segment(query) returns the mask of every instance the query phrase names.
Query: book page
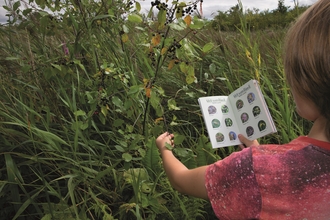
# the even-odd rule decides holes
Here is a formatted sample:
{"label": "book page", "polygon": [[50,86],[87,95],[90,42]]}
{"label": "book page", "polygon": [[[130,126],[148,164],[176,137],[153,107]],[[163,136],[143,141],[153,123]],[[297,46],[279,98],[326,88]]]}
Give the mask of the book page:
{"label": "book page", "polygon": [[241,133],[249,139],[252,140],[259,138],[268,134],[276,132],[276,129],[263,96],[261,92],[257,80],[251,80],[228,96],[234,108],[237,122]]}
{"label": "book page", "polygon": [[212,96],[208,97],[203,97],[198,99],[202,112],[212,146],[214,148],[229,146],[236,145],[240,143],[237,137],[239,131],[235,117],[233,113],[233,109],[229,101],[227,96]]}

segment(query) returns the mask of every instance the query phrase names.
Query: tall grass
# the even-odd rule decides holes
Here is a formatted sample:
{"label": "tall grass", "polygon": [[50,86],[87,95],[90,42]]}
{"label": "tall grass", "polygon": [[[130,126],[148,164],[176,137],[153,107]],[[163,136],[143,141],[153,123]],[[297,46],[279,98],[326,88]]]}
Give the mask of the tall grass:
{"label": "tall grass", "polygon": [[[181,19],[183,27],[169,26],[164,36],[163,48],[154,47],[152,53],[158,59],[152,60],[150,45],[157,33],[153,26],[158,23],[136,22],[137,11],[127,11],[127,1],[102,2],[102,7],[97,3],[86,4],[73,1],[61,6],[68,7],[60,22],[43,11],[27,12],[28,18],[18,25],[9,24],[0,28],[1,51],[0,58],[1,83],[0,92],[0,207],[0,215],[8,219],[214,219],[210,203],[180,194],[172,189],[161,166],[161,162],[155,143],[155,137],[165,130],[175,133],[175,153],[189,168],[212,163],[236,151],[236,146],[212,150],[197,101],[198,96],[228,94],[251,78],[259,80],[279,132],[260,140],[265,143],[284,143],[303,133],[309,125],[296,116],[289,91],[284,79],[281,57],[281,48],[284,31],[251,32],[244,28],[234,33],[215,32],[207,28],[191,31]],[[172,65],[162,49],[170,46],[174,39],[180,39],[181,48],[175,53],[180,63],[187,63],[194,67],[193,83],[184,64]],[[134,14],[133,19],[125,19],[130,13]],[[242,16],[242,28],[246,25]]]}

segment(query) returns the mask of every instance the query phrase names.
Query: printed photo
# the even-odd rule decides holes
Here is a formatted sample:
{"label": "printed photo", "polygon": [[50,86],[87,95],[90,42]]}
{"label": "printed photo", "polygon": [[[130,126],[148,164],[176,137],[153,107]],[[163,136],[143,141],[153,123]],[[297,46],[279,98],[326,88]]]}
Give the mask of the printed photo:
{"label": "printed photo", "polygon": [[255,94],[254,93],[250,93],[247,95],[247,99],[249,103],[252,103],[255,99]]}
{"label": "printed photo", "polygon": [[213,119],[212,122],[212,126],[213,128],[217,128],[220,127],[220,121],[217,119]]}
{"label": "printed photo", "polygon": [[216,141],[219,142],[223,142],[224,140],[224,135],[223,134],[219,132],[219,133],[216,134]]}
{"label": "printed photo", "polygon": [[255,108],[254,106],[252,112],[254,117],[258,116],[261,112],[260,107],[259,106],[255,106]]}
{"label": "printed photo", "polygon": [[226,117],[225,122],[226,127],[231,127],[233,124],[232,119],[228,118],[227,119]]}
{"label": "printed photo", "polygon": [[208,107],[208,110],[209,114],[215,114],[217,111],[216,107],[211,105],[211,106]]}
{"label": "printed photo", "polygon": [[241,119],[242,123],[244,123],[248,121],[249,119],[249,115],[246,113],[242,113],[241,115]]}
{"label": "printed photo", "polygon": [[254,130],[253,127],[249,126],[246,128],[246,133],[248,137],[252,136],[254,134]]}
{"label": "printed photo", "polygon": [[236,102],[236,106],[238,110],[242,108],[244,106],[244,102],[241,100],[239,100]]}
{"label": "printed photo", "polygon": [[231,131],[229,134],[229,139],[232,140],[236,140],[237,138],[237,136],[235,132]]}
{"label": "printed photo", "polygon": [[221,107],[222,113],[224,113],[224,114],[229,112],[229,110],[228,106],[224,105]]}
{"label": "printed photo", "polygon": [[266,129],[266,122],[262,120],[258,122],[258,125],[259,131],[262,131]]}

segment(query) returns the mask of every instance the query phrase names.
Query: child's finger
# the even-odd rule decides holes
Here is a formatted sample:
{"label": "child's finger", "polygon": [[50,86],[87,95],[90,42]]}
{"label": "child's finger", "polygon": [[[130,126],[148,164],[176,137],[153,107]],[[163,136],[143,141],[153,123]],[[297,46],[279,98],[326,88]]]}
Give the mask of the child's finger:
{"label": "child's finger", "polygon": [[239,144],[241,145],[238,145],[241,150],[242,150],[247,147],[243,144]]}

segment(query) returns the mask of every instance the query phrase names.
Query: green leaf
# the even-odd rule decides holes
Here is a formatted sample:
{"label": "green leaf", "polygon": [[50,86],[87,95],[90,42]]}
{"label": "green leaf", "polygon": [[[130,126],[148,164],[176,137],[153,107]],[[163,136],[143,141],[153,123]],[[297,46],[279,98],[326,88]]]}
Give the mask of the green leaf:
{"label": "green leaf", "polygon": [[18,212],[20,206],[17,204],[21,204],[21,201],[19,193],[18,186],[22,184],[16,184],[19,183],[21,180],[21,176],[16,164],[9,153],[5,153],[4,155],[5,161],[6,166],[5,167],[7,171],[7,175],[8,181],[12,183],[9,188],[10,190],[10,194],[7,196],[10,196],[11,200],[15,204],[14,207],[16,212]]}
{"label": "green leaf", "polygon": [[215,154],[213,154],[213,150],[210,142],[209,141],[208,137],[205,136],[205,135],[201,135],[198,141],[198,144],[196,148],[196,153],[198,156],[196,159],[197,166],[202,166],[213,163],[214,162],[218,159],[216,157],[215,159]]}
{"label": "green leaf", "polygon": [[150,204],[149,200],[147,196],[148,195],[142,194],[141,197],[141,207],[143,208],[147,208]]}
{"label": "green leaf", "polygon": [[130,133],[132,133],[134,130],[134,126],[130,125],[127,124],[126,126],[126,130]]}
{"label": "green leaf", "polygon": [[26,16],[33,11],[32,10],[31,8],[26,8],[28,9],[23,10],[22,14],[25,16]]}
{"label": "green leaf", "polygon": [[10,11],[11,11],[11,8],[7,7],[9,6],[4,5],[2,6],[5,10]]}
{"label": "green leaf", "polygon": [[153,137],[149,139],[146,145],[147,149],[145,157],[142,158],[142,162],[146,170],[152,172],[147,172],[150,173],[152,175],[154,175],[160,172],[161,168],[160,163],[159,164],[160,160],[158,149],[156,145],[155,138],[156,137]]}
{"label": "green leaf", "polygon": [[185,62],[181,62],[179,68],[180,66],[180,70],[184,73],[186,74],[188,71],[188,66]]}
{"label": "green leaf", "polygon": [[106,14],[104,15],[99,15],[93,18],[92,21],[99,20],[106,18],[111,17],[111,15]]}
{"label": "green leaf", "polygon": [[191,98],[195,98],[196,97],[196,93],[194,92],[189,92],[185,94],[187,95]]}
{"label": "green leaf", "polygon": [[20,60],[20,58],[16,57],[7,57],[4,59],[10,61],[13,60]]}
{"label": "green leaf", "polygon": [[115,145],[115,148],[119,151],[123,153],[125,152],[125,150],[122,146],[118,145]]}
{"label": "green leaf", "polygon": [[189,156],[189,154],[188,149],[182,148],[174,148],[175,153],[180,157],[185,157]]}
{"label": "green leaf", "polygon": [[202,49],[203,52],[206,53],[210,51],[214,48],[214,43],[210,42],[205,45],[204,46]]}
{"label": "green leaf", "polygon": [[179,106],[178,108],[175,100],[176,99],[170,99],[169,98],[168,103],[169,110],[180,110]]}
{"label": "green leaf", "polygon": [[144,193],[150,193],[152,189],[149,185],[150,184],[148,184],[144,182],[141,184],[141,191]]}
{"label": "green leaf", "polygon": [[80,116],[85,116],[86,114],[83,110],[79,110],[75,112],[74,111],[74,115],[77,117]]}
{"label": "green leaf", "polygon": [[166,142],[165,145],[166,149],[172,151],[173,150],[173,146],[170,144]]}
{"label": "green leaf", "polygon": [[195,75],[194,69],[195,70],[193,66],[189,65],[191,66],[188,66],[188,69],[187,74],[193,76]]}
{"label": "green leaf", "polygon": [[82,130],[86,130],[89,126],[90,125],[86,122],[84,123],[82,123],[79,128]]}
{"label": "green leaf", "polygon": [[133,85],[135,86],[131,86],[128,92],[128,95],[135,94],[144,89],[143,88],[143,87],[139,85]]}
{"label": "green leaf", "polygon": [[212,62],[209,66],[209,69],[212,74],[215,74],[216,72],[216,65],[213,63]]}
{"label": "green leaf", "polygon": [[143,20],[142,17],[136,14],[131,14],[128,16],[128,20],[131,22],[136,23],[142,23]]}
{"label": "green leaf", "polygon": [[147,169],[141,168],[131,168],[125,171],[124,170],[123,176],[126,182],[132,183],[135,182],[143,182],[148,180],[149,178],[149,176],[146,170]]}
{"label": "green leaf", "polygon": [[221,77],[217,77],[215,78],[222,81],[226,81],[227,79],[228,78]]}
{"label": "green leaf", "polygon": [[103,114],[99,114],[99,119],[103,125],[105,125],[106,121],[105,115]]}
{"label": "green leaf", "polygon": [[40,219],[43,220],[52,220],[52,215],[51,214],[47,214],[45,215]]}
{"label": "green leaf", "polygon": [[195,82],[196,81],[196,77],[193,75],[187,75],[186,78],[186,82],[187,84],[191,84]]}
{"label": "green leaf", "polygon": [[76,184],[74,182],[74,178],[77,176],[72,175],[69,179],[67,184],[68,190],[72,204],[73,204],[73,207],[77,218],[79,216],[77,207],[76,202],[75,192]]}
{"label": "green leaf", "polygon": [[176,126],[180,124],[174,121],[173,120],[170,124],[172,126]]}
{"label": "green leaf", "polygon": [[52,62],[51,66],[59,70],[60,71],[62,71],[62,69],[60,65],[54,64]]}
{"label": "green leaf", "polygon": [[186,78],[186,82],[189,84],[191,84],[196,81],[195,72],[194,73],[194,68],[193,66],[189,66],[188,69]]}
{"label": "green leaf", "polygon": [[125,24],[122,26],[124,33],[129,33],[129,29]]}
{"label": "green leaf", "polygon": [[191,29],[198,30],[203,28],[205,23],[204,20],[200,19],[195,16],[193,20],[193,22],[190,26]]}
{"label": "green leaf", "polygon": [[188,5],[184,2],[180,2],[179,5],[179,7],[186,7]]}
{"label": "green leaf", "polygon": [[114,127],[118,127],[122,126],[122,125],[124,122],[124,120],[120,119],[116,119],[113,123]]}
{"label": "green leaf", "polygon": [[173,30],[182,31],[187,27],[181,24],[183,23],[179,22],[181,23],[170,23],[169,25]]}
{"label": "green leaf", "polygon": [[129,99],[125,101],[124,106],[125,110],[129,110],[133,105],[133,103],[131,99]]}
{"label": "green leaf", "polygon": [[13,6],[13,11],[16,11],[21,5],[20,1],[18,1],[14,3]]}
{"label": "green leaf", "polygon": [[163,110],[159,104],[160,103],[160,99],[156,92],[152,92],[151,94],[150,101],[151,106],[156,110],[156,114],[159,118],[163,113],[162,109]]}
{"label": "green leaf", "polygon": [[108,13],[110,16],[114,16],[114,13],[112,9],[110,9],[109,8]]}
{"label": "green leaf", "polygon": [[177,145],[182,144],[186,137],[183,135],[175,134],[174,137],[174,144]]}
{"label": "green leaf", "polygon": [[108,110],[106,106],[101,106],[101,112],[106,118],[108,111]]}
{"label": "green leaf", "polygon": [[177,11],[176,9],[176,13],[175,16],[176,14],[176,19],[178,19],[182,18],[183,14],[183,7],[178,7]]}
{"label": "green leaf", "polygon": [[144,149],[140,148],[139,147],[138,151],[141,156],[144,157],[146,156],[146,151]]}
{"label": "green leaf", "polygon": [[158,14],[158,17],[159,27],[157,28],[162,29],[164,27],[166,20],[166,11],[164,10],[160,10]]}
{"label": "green leaf", "polygon": [[141,6],[139,2],[135,2],[135,6],[137,11],[140,12],[141,10]]}
{"label": "green leaf", "polygon": [[83,65],[80,60],[76,60],[76,59],[72,62],[74,62],[74,64],[78,65],[80,68],[86,72],[86,70],[84,66]]}
{"label": "green leaf", "polygon": [[31,128],[32,131],[33,129],[34,134],[41,138],[49,144],[49,146],[57,147],[55,148],[61,152],[62,152],[62,147],[61,149],[60,145],[64,145],[69,146],[69,144],[64,141],[61,137],[57,136],[57,135],[50,132],[39,129],[35,127]]}
{"label": "green leaf", "polygon": [[184,2],[180,2],[176,11],[176,19],[178,19],[182,18],[184,9],[185,6],[186,8],[186,3]]}
{"label": "green leaf", "polygon": [[18,210],[13,218],[14,219],[20,218],[18,217],[21,216],[22,213],[26,210],[28,206],[34,203],[35,196],[36,198],[42,190],[40,190],[35,193],[21,205],[19,210]]}
{"label": "green leaf", "polygon": [[122,160],[123,158],[126,162],[130,162],[132,159],[132,155],[128,153],[123,153],[122,156]]}
{"label": "green leaf", "polygon": [[71,128],[72,130],[76,130],[82,125],[82,121],[76,121],[72,123]]}
{"label": "green leaf", "polygon": [[122,100],[117,97],[118,96],[113,96],[112,99],[113,104],[118,107],[121,108],[123,107],[123,103]]}

